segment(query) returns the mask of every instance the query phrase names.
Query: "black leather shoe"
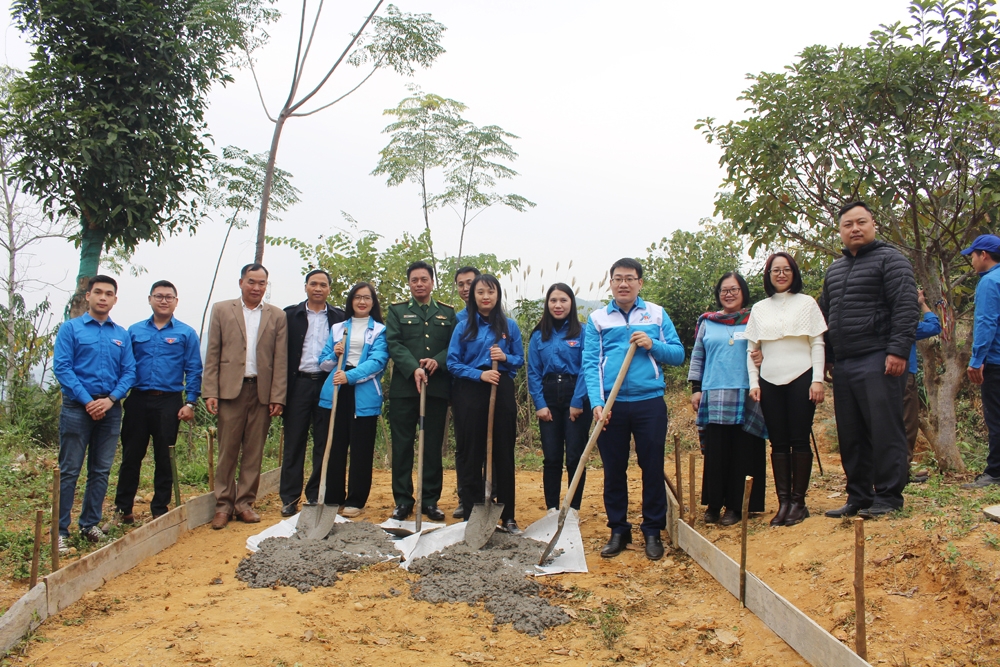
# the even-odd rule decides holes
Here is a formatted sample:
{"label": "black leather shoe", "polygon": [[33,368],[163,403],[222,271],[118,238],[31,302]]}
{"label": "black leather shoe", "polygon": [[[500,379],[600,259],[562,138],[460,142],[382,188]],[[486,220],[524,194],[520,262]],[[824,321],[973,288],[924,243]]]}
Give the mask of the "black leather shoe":
{"label": "black leather shoe", "polygon": [[452,515],[453,518],[460,519],[464,518],[464,510],[463,506],[461,502],[459,503],[453,512]]}
{"label": "black leather shoe", "polygon": [[852,517],[858,515],[862,508],[851,503],[846,503],[842,507],[832,510],[825,511],[825,517],[836,518]]}
{"label": "black leather shoe", "polygon": [[281,516],[286,517],[290,517],[294,515],[298,512],[298,502],[292,502],[282,506],[281,512]]}
{"label": "black leather shoe", "polygon": [[444,512],[439,509],[436,505],[431,505],[423,508],[423,514],[433,521],[445,521],[445,516]]}
{"label": "black leather shoe", "polygon": [[630,533],[613,533],[606,546],[600,552],[601,557],[606,558],[612,558],[624,551],[627,545],[632,543],[632,537]]}
{"label": "black leather shoe", "polygon": [[887,515],[898,511],[902,508],[898,508],[881,503],[874,503],[871,507],[859,510],[857,515],[865,519],[875,518]]}
{"label": "black leather shoe", "polygon": [[718,523],[720,519],[721,513],[721,508],[715,508],[709,507],[706,511],[704,517],[704,523],[711,524]]}
{"label": "black leather shoe", "polygon": [[660,536],[658,535],[647,534],[645,537],[645,554],[648,560],[656,561],[662,558],[664,554],[664,550]]}
{"label": "black leather shoe", "polygon": [[741,522],[742,516],[741,512],[736,510],[727,508],[720,520],[718,525],[725,526],[730,526]]}
{"label": "black leather shoe", "polygon": [[514,519],[510,519],[502,522],[500,528],[506,532],[510,534],[515,536],[523,534],[523,530],[520,529]]}
{"label": "black leather shoe", "polygon": [[413,507],[411,506],[397,505],[392,513],[391,518],[395,520],[401,521],[405,520],[411,515]]}

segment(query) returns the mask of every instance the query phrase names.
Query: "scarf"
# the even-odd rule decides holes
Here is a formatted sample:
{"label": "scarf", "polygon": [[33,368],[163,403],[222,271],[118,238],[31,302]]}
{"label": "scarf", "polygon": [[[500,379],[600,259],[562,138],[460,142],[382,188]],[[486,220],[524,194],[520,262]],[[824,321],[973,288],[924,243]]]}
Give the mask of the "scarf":
{"label": "scarf", "polygon": [[745,307],[733,313],[725,313],[721,311],[707,312],[701,315],[698,319],[695,330],[697,332],[700,328],[702,322],[706,320],[719,323],[730,326],[746,324],[750,316],[750,310]]}

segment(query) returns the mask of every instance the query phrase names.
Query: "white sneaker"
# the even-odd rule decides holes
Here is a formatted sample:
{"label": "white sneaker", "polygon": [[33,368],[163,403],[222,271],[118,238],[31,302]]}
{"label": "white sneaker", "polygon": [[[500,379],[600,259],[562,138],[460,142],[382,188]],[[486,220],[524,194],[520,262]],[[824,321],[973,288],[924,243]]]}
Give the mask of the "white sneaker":
{"label": "white sneaker", "polygon": [[353,507],[348,506],[341,509],[341,515],[347,518],[353,518],[361,515],[363,510],[361,508]]}
{"label": "white sneaker", "polygon": [[59,534],[58,541],[58,550],[60,555],[64,556],[69,554],[69,550],[70,548],[67,542],[67,538]]}

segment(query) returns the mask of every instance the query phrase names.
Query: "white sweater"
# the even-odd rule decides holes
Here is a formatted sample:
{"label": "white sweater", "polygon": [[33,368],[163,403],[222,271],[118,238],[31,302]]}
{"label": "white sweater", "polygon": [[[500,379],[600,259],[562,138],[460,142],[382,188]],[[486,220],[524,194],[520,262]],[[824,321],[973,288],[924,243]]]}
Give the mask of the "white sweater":
{"label": "white sweater", "polygon": [[[812,368],[812,382],[822,382],[825,368],[825,345],[822,334],[826,331],[826,324],[815,300],[806,294],[778,293],[767,299],[754,305],[747,327],[748,349],[747,365],[750,389],[759,388],[760,377],[775,385],[788,384]],[[764,357],[759,371],[749,353],[760,348]]]}

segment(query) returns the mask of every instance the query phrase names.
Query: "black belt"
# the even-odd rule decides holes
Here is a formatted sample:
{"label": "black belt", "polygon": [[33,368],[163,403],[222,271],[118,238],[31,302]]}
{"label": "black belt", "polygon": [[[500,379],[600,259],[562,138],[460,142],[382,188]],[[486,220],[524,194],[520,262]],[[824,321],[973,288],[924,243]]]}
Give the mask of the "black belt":
{"label": "black belt", "polygon": [[559,382],[569,382],[576,383],[578,376],[576,375],[553,373],[543,375],[543,381],[546,382],[554,381]]}
{"label": "black belt", "polygon": [[134,392],[146,395],[152,396],[156,396],[175,395],[180,394],[180,391],[172,391],[150,390],[145,390],[135,389]]}
{"label": "black belt", "polygon": [[257,376],[245,376],[243,379],[243,383],[256,383],[257,381]]}
{"label": "black belt", "polygon": [[312,380],[325,380],[329,373],[323,372],[312,372],[296,371],[294,376],[305,378]]}
{"label": "black belt", "polygon": [[106,393],[102,394],[91,394],[92,399],[95,400],[107,398],[110,398],[110,394]]}

